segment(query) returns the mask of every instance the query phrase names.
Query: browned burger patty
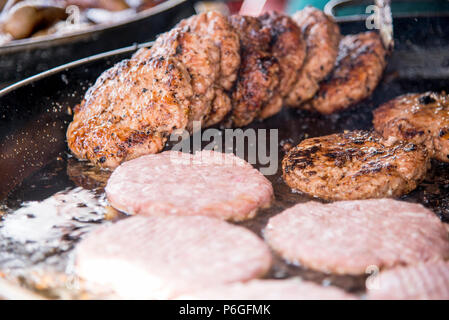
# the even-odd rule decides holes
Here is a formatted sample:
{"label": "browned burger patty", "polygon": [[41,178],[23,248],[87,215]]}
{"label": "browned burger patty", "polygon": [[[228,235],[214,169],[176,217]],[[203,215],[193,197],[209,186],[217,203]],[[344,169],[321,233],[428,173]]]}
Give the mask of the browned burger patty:
{"label": "browned burger patty", "polygon": [[204,38],[211,40],[219,49],[220,59],[219,63],[220,71],[220,75],[219,84],[226,90],[230,90],[237,78],[237,74],[240,63],[240,45],[238,33],[234,30],[227,20],[227,18],[218,12],[208,12],[195,15],[178,23],[182,27],[188,26],[190,31],[194,32]]}
{"label": "browned burger patty", "polygon": [[396,98],[384,104],[374,111],[374,127],[385,139],[410,141],[416,144],[424,144],[431,156],[441,161],[449,162],[449,96],[444,93],[427,92],[420,94],[407,94]]}
{"label": "browned burger patty", "polygon": [[319,88],[319,84],[329,73],[333,68],[337,57],[339,44],[341,37],[340,31],[338,26],[333,19],[320,10],[312,7],[306,7],[306,8],[294,14],[292,18],[301,29],[304,38],[306,42],[307,51],[307,55],[294,87],[290,91],[286,100],[286,104],[293,107],[297,107],[307,100],[312,98]]}
{"label": "browned burger patty", "polygon": [[102,167],[114,168],[124,161],[132,159],[142,155],[160,152],[163,148],[168,135],[175,129],[182,129],[187,126],[190,102],[193,93],[189,75],[183,64],[178,59],[155,56],[143,61],[137,59],[125,60],[104,72],[86,94],[82,103],[75,111],[74,120],[69,126],[67,133],[67,139],[70,150],[80,159],[86,159]]}
{"label": "browned burger patty", "polygon": [[259,17],[263,25],[271,31],[271,54],[278,60],[280,69],[279,76],[279,85],[271,100],[267,104],[261,111],[259,117],[264,119],[277,113],[281,110],[283,102],[283,98],[287,96],[297,81],[299,72],[303,64],[306,54],[306,47],[301,30],[291,18],[282,14],[274,12],[270,12]]}
{"label": "browned burger patty", "polygon": [[239,127],[247,125],[255,119],[267,103],[271,101],[279,82],[279,72],[280,68],[277,59],[272,56],[270,47],[271,35],[269,28],[264,27],[258,18],[246,16],[233,15],[229,19],[230,23],[239,34],[241,47],[241,64],[236,85],[232,94],[232,102],[233,106],[231,120],[233,125]]}
{"label": "browned burger patty", "polygon": [[174,57],[184,64],[191,77],[191,83],[193,90],[193,95],[190,100],[190,108],[189,121],[187,127],[190,132],[193,127],[193,121],[199,121],[203,124],[203,119],[208,115],[211,109],[212,103],[216,95],[215,88],[215,83],[219,77],[219,65],[220,57],[218,47],[209,39],[190,31],[187,26],[182,28],[175,28],[170,31],[159,36],[152,48],[149,50],[142,50],[135,54],[135,58],[145,60],[153,56]]}
{"label": "browned burger patty", "polygon": [[208,39],[214,43],[219,50],[219,61],[217,64],[220,70],[218,80],[215,84],[215,95],[210,112],[205,117],[205,125],[208,126],[221,122],[231,110],[232,106],[230,98],[226,92],[232,88],[237,77],[238,71],[240,64],[240,44],[239,37],[237,33],[228,22],[226,17],[217,12],[208,12],[193,16],[180,22],[179,26],[183,27],[187,26],[193,32],[199,35],[203,38]]}
{"label": "browned burger patty", "polygon": [[374,32],[367,32],[354,35],[346,36],[340,41],[339,52],[334,70],[330,77],[321,83],[319,90],[313,99],[307,103],[307,108],[312,109],[324,114],[330,114],[345,109],[369,96],[377,86],[381,78],[384,69],[386,65],[386,51],[378,34]]}
{"label": "browned burger patty", "polygon": [[427,153],[421,146],[410,143],[399,142],[392,145],[387,145],[385,140],[375,133],[363,131],[355,131],[346,133],[336,134],[303,140],[300,144],[289,151],[282,161],[284,181],[293,189],[298,190],[319,198],[330,200],[346,200],[391,197],[403,195],[416,188],[418,184],[424,177],[429,164]]}

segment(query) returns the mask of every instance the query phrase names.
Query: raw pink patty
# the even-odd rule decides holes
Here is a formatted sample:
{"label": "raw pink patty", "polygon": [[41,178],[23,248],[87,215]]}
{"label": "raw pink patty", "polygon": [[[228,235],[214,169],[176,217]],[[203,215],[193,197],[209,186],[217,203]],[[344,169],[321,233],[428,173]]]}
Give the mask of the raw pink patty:
{"label": "raw pink patty", "polygon": [[270,219],[264,232],[267,242],[283,257],[290,262],[301,264],[309,268],[325,272],[340,274],[364,274],[368,266],[375,266],[380,269],[403,265],[415,264],[419,262],[430,261],[449,257],[449,243],[448,234],[442,222],[430,211],[420,205],[389,199],[377,199],[375,200],[343,201],[326,204],[311,202],[297,205]]}
{"label": "raw pink patty", "polygon": [[423,263],[415,266],[401,267],[381,272],[372,282],[373,287],[368,290],[368,299],[434,299],[449,300],[449,262],[437,261],[438,262]]}
{"label": "raw pink patty", "polygon": [[302,281],[299,279],[295,278],[286,280],[253,280],[246,283],[235,283],[216,287],[193,293],[179,298],[183,299],[204,300],[332,300],[355,299],[356,297],[347,293],[339,288],[333,287],[325,287],[309,282]]}
{"label": "raw pink patty", "polygon": [[76,273],[88,283],[99,285],[105,289],[111,289],[120,297],[146,299],[160,298],[164,299],[212,286],[239,281],[246,281],[264,275],[271,266],[271,254],[269,248],[263,241],[250,231],[217,219],[199,216],[191,217],[173,216],[169,217],[132,217],[108,226],[102,226],[90,234],[78,246],[76,252]]}
{"label": "raw pink patty", "polygon": [[125,163],[118,167],[111,176],[106,187],[106,192],[109,202],[116,208],[130,214],[161,215],[202,215],[238,221],[250,218],[254,216],[258,208],[270,206],[273,196],[273,189],[271,183],[257,170],[243,160],[233,155],[210,151],[199,152],[194,155],[170,151],[158,154],[143,156]]}

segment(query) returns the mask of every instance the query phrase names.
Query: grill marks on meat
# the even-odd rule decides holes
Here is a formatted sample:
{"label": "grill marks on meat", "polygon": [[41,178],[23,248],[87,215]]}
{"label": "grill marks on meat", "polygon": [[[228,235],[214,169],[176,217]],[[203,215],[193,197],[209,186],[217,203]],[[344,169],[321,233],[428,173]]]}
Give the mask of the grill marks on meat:
{"label": "grill marks on meat", "polygon": [[313,7],[307,7],[292,16],[292,18],[301,29],[306,42],[307,54],[303,67],[301,68],[296,82],[289,94],[286,100],[286,104],[293,107],[298,107],[306,101],[312,98],[319,89],[319,84],[333,69],[339,49],[339,44],[341,37],[340,31],[338,26],[332,18],[328,16],[323,12]]}
{"label": "grill marks on meat", "polygon": [[[182,21],[172,30],[160,36],[151,49],[141,49],[129,60],[125,60],[102,74],[92,88],[88,90],[80,106],[76,107],[74,119],[67,132],[69,147],[78,158],[88,160],[102,167],[114,168],[122,162],[146,154],[158,153],[162,150],[169,135],[176,129],[186,129],[193,133],[193,121],[199,121],[205,127],[221,123],[238,127],[245,126],[257,118],[264,119],[279,112],[284,101],[291,105],[301,103],[315,92],[317,83],[329,72],[335,59],[336,46],[340,38],[338,27],[330,18],[316,9],[307,8],[295,15],[296,22],[291,18],[278,13],[269,13],[259,17],[237,16],[226,17],[216,12],[203,13]],[[371,33],[345,37],[340,48],[340,53],[333,76],[322,85],[320,93],[304,107],[328,113],[344,108],[370,94],[378,82],[385,63],[385,53],[378,35]]]}
{"label": "grill marks on meat", "polygon": [[270,206],[273,196],[273,189],[271,183],[258,171],[245,161],[231,154],[209,151],[202,151],[193,155],[172,151],[168,151],[155,155],[149,155],[124,163],[115,170],[108,182],[106,189],[106,195],[112,206],[129,214],[158,215],[203,215],[228,220],[240,221],[254,217],[258,209]]}
{"label": "grill marks on meat", "polygon": [[203,217],[170,217],[134,217],[120,221],[112,225],[100,227],[81,241],[76,250],[76,263],[75,270],[80,277],[96,287],[99,285],[112,290],[121,298],[136,299],[166,299],[210,287],[234,282],[247,281],[264,275],[271,266],[271,254],[266,244],[249,230],[213,218]]}
{"label": "grill marks on meat", "polygon": [[443,224],[435,214],[421,205],[389,199],[343,201],[326,204],[314,202],[301,203],[270,219],[264,233],[265,238],[269,245],[287,261],[320,271],[338,274],[365,274],[367,267],[375,266],[379,269],[389,268],[405,265],[412,265],[422,262],[433,261],[449,258],[449,243],[448,234]]}
{"label": "grill marks on meat", "polygon": [[220,86],[226,90],[230,90],[232,87],[237,77],[237,72],[240,65],[240,46],[238,34],[232,28],[225,17],[221,14],[217,12],[208,12],[193,16],[180,22],[179,26],[183,27],[188,26],[191,31],[194,32],[202,37],[210,40],[219,48],[220,58],[219,62],[220,68],[220,77],[219,82]]}
{"label": "grill marks on meat", "polygon": [[146,154],[159,152],[163,149],[166,138],[174,129],[181,129],[187,126],[190,101],[193,93],[188,72],[178,60],[169,57],[155,56],[143,61],[137,59],[125,60],[106,71],[88,91],[83,102],[77,109],[73,121],[69,126],[67,133],[68,144],[73,153],[80,159],[86,159],[102,167],[114,168],[122,162]]}
{"label": "grill marks on meat", "polygon": [[322,82],[319,90],[313,99],[307,103],[306,108],[312,109],[324,114],[330,114],[345,109],[358,102],[366,98],[374,91],[380,80],[384,69],[386,65],[386,56],[387,52],[383,46],[380,36],[374,32],[367,32],[354,35],[345,36],[340,42],[339,48],[339,52],[334,70],[328,79]]}
{"label": "grill marks on meat", "polygon": [[281,110],[284,98],[288,95],[298,79],[298,74],[303,64],[306,54],[306,45],[301,30],[291,18],[285,15],[274,12],[261,15],[259,19],[262,23],[262,25],[270,30],[271,36],[270,46],[271,54],[279,62],[279,82],[278,87],[267,105],[263,107],[259,116],[262,119],[267,118],[277,113]]}
{"label": "grill marks on meat", "polygon": [[298,278],[283,280],[254,280],[244,283],[235,283],[219,286],[204,290],[180,297],[180,299],[192,300],[339,300],[356,299],[356,297],[336,287],[326,286],[328,287],[321,286],[311,282],[303,281]]}
{"label": "grill marks on meat", "polygon": [[194,93],[190,101],[190,107],[189,122],[187,126],[188,131],[192,131],[193,127],[192,125],[193,121],[199,121],[203,124],[203,119],[210,111],[212,102],[215,97],[214,87],[219,75],[219,65],[220,57],[218,47],[210,40],[190,31],[188,27],[182,28],[175,28],[170,31],[159,36],[154,45],[150,50],[144,51],[137,56],[141,59],[145,59],[149,56],[155,56],[174,57],[183,63],[190,75],[192,88]]}
{"label": "grill marks on meat", "polygon": [[232,96],[232,110],[231,121],[233,125],[239,127],[247,125],[257,117],[266,104],[270,102],[274,95],[279,82],[279,75],[280,67],[276,58],[272,56],[270,47],[271,35],[269,28],[264,27],[259,19],[254,17],[233,15],[229,19],[230,23],[239,35],[241,48],[241,63],[236,84]]}
{"label": "grill marks on meat", "polygon": [[429,153],[432,157],[445,162],[449,162],[449,96],[444,93],[427,92],[420,94],[409,94],[398,97],[384,104],[374,111],[374,118],[373,122],[375,130],[379,132],[385,139],[393,140],[403,140],[425,145]]}
{"label": "grill marks on meat", "polygon": [[425,300],[449,300],[449,262],[445,261],[438,261],[436,262],[422,263],[415,266],[403,267],[393,269],[382,272],[374,279],[376,286],[368,290],[368,299],[387,299],[404,300],[402,299],[416,300],[420,299]]}
{"label": "grill marks on meat", "polygon": [[375,133],[363,131],[356,131],[307,139],[289,151],[282,161],[283,177],[286,183],[293,189],[301,191],[313,196],[328,200],[347,200],[401,196],[413,190],[424,177],[429,165],[427,153],[421,146],[410,143],[399,142],[391,145]]}
{"label": "grill marks on meat", "polygon": [[184,20],[179,23],[179,27],[188,27],[190,31],[196,33],[202,38],[211,40],[219,51],[219,58],[217,65],[219,68],[219,75],[215,83],[215,95],[212,103],[212,107],[208,114],[205,115],[205,126],[210,126],[221,122],[231,110],[232,104],[227,91],[231,90],[237,77],[238,70],[240,65],[240,43],[238,35],[233,29],[224,16],[216,12],[206,12]]}
{"label": "grill marks on meat", "polygon": [[[122,162],[142,155],[160,152],[163,148],[167,138],[175,129],[184,129],[193,130],[193,121],[200,121],[209,125],[220,122],[231,109],[231,101],[225,90],[230,89],[235,78],[240,61],[238,36],[228,23],[225,17],[217,13],[199,15],[184,22],[184,26],[180,26],[160,36],[151,49],[141,49],[129,60],[125,60],[103,73],[92,88],[88,91],[82,104],[76,108],[74,120],[69,127],[67,134],[70,148],[79,159],[87,159],[102,167],[114,168]],[[209,36],[203,36],[207,30]]]}

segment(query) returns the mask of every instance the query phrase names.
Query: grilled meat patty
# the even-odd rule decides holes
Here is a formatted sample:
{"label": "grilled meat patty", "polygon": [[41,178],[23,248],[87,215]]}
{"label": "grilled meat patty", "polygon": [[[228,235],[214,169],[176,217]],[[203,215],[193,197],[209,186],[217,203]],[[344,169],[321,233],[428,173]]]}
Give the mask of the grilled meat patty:
{"label": "grilled meat patty", "polygon": [[[212,12],[201,14],[182,21],[172,30],[160,36],[151,49],[141,49],[129,60],[125,60],[103,73],[92,88],[88,90],[80,106],[75,109],[75,116],[67,132],[69,147],[78,158],[89,160],[102,167],[114,168],[122,162],[142,155],[161,152],[168,137],[175,129],[187,129],[192,133],[194,121],[200,121],[204,128],[224,121],[225,125],[245,126],[257,118],[266,118],[278,112],[289,94],[297,91],[299,83],[304,93],[304,81],[318,81],[327,73],[333,59],[333,50],[340,36],[337,26],[327,17],[314,9],[308,8],[296,16],[296,21],[301,24],[306,38],[308,54],[304,65],[305,46],[302,32],[291,18],[277,13],[270,13],[257,18],[237,15],[227,18],[218,13]],[[378,35],[373,32],[346,37],[341,43],[340,53],[333,76],[324,83],[319,94],[307,105],[325,114],[348,106],[371,93],[379,79],[385,64],[385,53]]]}
{"label": "grilled meat patty", "polygon": [[378,34],[374,32],[367,32],[354,35],[345,36],[340,42],[338,56],[334,70],[330,77],[322,82],[318,91],[313,99],[307,103],[306,108],[317,111],[323,114],[330,114],[345,109],[369,96],[374,91],[380,80],[384,69],[386,65],[386,51]]}
{"label": "grilled meat patty", "polygon": [[152,56],[174,57],[183,63],[190,75],[193,94],[190,100],[190,106],[189,121],[187,127],[188,131],[192,131],[192,125],[193,121],[200,121],[202,124],[204,118],[210,111],[213,100],[216,94],[215,89],[215,83],[219,77],[219,65],[220,57],[218,47],[209,39],[190,31],[188,27],[182,28],[175,28],[170,31],[159,36],[152,48],[149,50],[142,50],[136,54],[136,58],[145,60]]}
{"label": "grilled meat patty", "polygon": [[228,22],[227,18],[218,12],[208,12],[195,15],[178,23],[180,27],[188,27],[191,32],[194,32],[203,38],[208,39],[213,42],[219,51],[219,61],[217,65],[219,68],[219,76],[215,84],[215,94],[210,111],[205,116],[205,126],[210,126],[221,122],[231,110],[232,106],[231,100],[227,92],[231,90],[237,77],[238,71],[240,64],[240,41],[237,33]]}
{"label": "grilled meat patty", "polygon": [[328,16],[323,12],[313,7],[308,7],[294,14],[292,18],[301,30],[306,43],[306,58],[302,67],[299,72],[297,79],[293,87],[285,101],[288,106],[298,107],[306,101],[312,98],[319,88],[319,83],[330,73],[334,66],[339,49],[339,44],[341,37],[340,31],[338,26],[332,18]]}
{"label": "grilled meat patty", "polygon": [[136,59],[124,60],[106,71],[99,77],[93,87],[88,90],[80,106],[75,109],[74,119],[68,128],[67,137],[69,147],[78,159],[86,159],[102,167],[111,168],[118,166],[121,162],[135,158],[145,154],[160,152],[163,148],[168,135],[175,129],[183,129],[187,126],[190,103],[193,92],[189,75],[183,64],[178,59],[155,56],[146,60]]}
{"label": "grilled meat patty", "polygon": [[279,66],[279,85],[270,101],[262,109],[259,117],[263,119],[271,116],[277,113],[281,110],[283,104],[283,100],[291,91],[298,79],[298,74],[303,64],[306,53],[306,47],[301,30],[289,16],[274,12],[270,12],[258,17],[264,26],[270,30],[271,38],[270,44],[272,56],[277,59]]}
{"label": "grilled meat patty", "polygon": [[194,32],[204,38],[211,40],[219,49],[220,58],[219,62],[220,72],[219,83],[226,91],[231,89],[237,77],[237,72],[240,65],[240,44],[238,34],[231,26],[227,20],[227,18],[218,12],[208,12],[195,15],[187,19],[182,20],[179,24],[180,27],[188,27],[190,31]]}
{"label": "grilled meat patty", "polygon": [[417,263],[449,258],[449,238],[444,226],[437,216],[431,211],[418,204],[390,199],[372,199],[370,200],[342,201],[324,204],[313,201],[298,204],[271,218],[264,232],[264,236],[269,245],[285,259],[292,263],[299,264],[312,269],[328,273],[343,274],[365,274],[370,266],[380,269],[406,265],[413,265]]}
{"label": "grilled meat patty", "polygon": [[427,153],[421,146],[410,143],[404,143],[400,142],[390,145],[380,136],[375,133],[364,131],[349,132],[307,139],[289,151],[282,161],[283,177],[286,183],[293,189],[301,191],[313,196],[328,200],[346,200],[391,197],[403,195],[413,190],[424,177],[429,165]]}
{"label": "grilled meat patty", "polygon": [[232,110],[231,121],[234,126],[240,127],[251,123],[271,100],[275,94],[275,90],[279,83],[279,77],[280,67],[277,59],[272,56],[270,47],[271,37],[271,33],[269,28],[264,27],[259,19],[254,17],[234,15],[229,18],[230,23],[238,33],[240,38],[241,52],[241,63],[236,84],[232,96]]}
{"label": "grilled meat patty", "polygon": [[384,104],[374,111],[374,127],[385,139],[396,140],[404,140],[412,142],[416,144],[422,144],[426,146],[430,156],[444,162],[449,162],[449,96],[444,93],[427,92],[420,94],[407,94],[396,98]]}

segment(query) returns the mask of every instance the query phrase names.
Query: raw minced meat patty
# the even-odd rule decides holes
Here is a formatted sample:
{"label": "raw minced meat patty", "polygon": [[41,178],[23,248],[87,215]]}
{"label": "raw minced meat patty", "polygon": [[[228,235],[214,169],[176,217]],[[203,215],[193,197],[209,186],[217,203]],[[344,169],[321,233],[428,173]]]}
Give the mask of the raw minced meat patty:
{"label": "raw minced meat patty", "polygon": [[292,18],[301,30],[306,42],[306,49],[307,53],[306,58],[298,76],[296,83],[290,91],[286,100],[286,104],[294,107],[298,107],[306,101],[312,98],[319,88],[319,84],[333,69],[339,50],[339,44],[341,37],[339,27],[333,19],[320,10],[309,6],[295,13]]}
{"label": "raw minced meat patty", "polygon": [[88,286],[111,290],[121,298],[156,299],[167,299],[208,287],[234,282],[247,281],[264,275],[271,266],[271,255],[269,249],[263,241],[250,231],[214,218],[196,216],[192,217],[170,216],[172,217],[132,217],[107,226],[100,227],[85,238],[77,247],[75,269],[78,276],[85,280]]}
{"label": "raw minced meat patty", "polygon": [[[239,35],[240,41],[240,48],[241,62],[238,75],[237,80],[232,92],[232,109],[231,122],[236,127],[241,127],[249,124],[260,115],[260,113],[268,104],[272,104],[273,97],[277,95],[276,90],[279,83],[279,78],[280,66],[278,61],[272,54],[270,46],[272,39],[270,28],[263,26],[262,22],[256,17],[234,15],[229,17],[229,22]],[[283,100],[277,99],[281,104]],[[274,107],[271,105],[270,110]]]}
{"label": "raw minced meat patty", "polygon": [[301,30],[289,16],[275,12],[270,12],[258,17],[263,25],[270,30],[271,38],[270,44],[272,56],[277,59],[279,66],[279,83],[271,99],[262,109],[259,115],[260,118],[265,119],[279,112],[282,107],[284,99],[292,90],[298,79],[298,75],[303,65],[306,54],[306,45]]}
{"label": "raw minced meat patty", "polygon": [[449,262],[445,261],[436,261],[438,262],[424,263],[415,266],[395,268],[391,270],[383,271],[373,279],[372,287],[368,289],[368,293],[367,297],[370,299],[415,299],[427,300],[432,299],[445,300],[449,300]]}
{"label": "raw minced meat patty", "polygon": [[300,264],[318,271],[340,274],[364,274],[368,266],[377,266],[379,269],[449,258],[449,239],[447,231],[441,221],[430,211],[421,205],[389,199],[344,201],[328,204],[323,204],[316,202],[310,202],[299,204],[270,219],[264,233],[266,240],[272,248],[288,261]]}
{"label": "raw minced meat patty", "polygon": [[194,300],[338,300],[355,299],[355,296],[351,295],[340,289],[335,287],[325,287],[309,282],[303,281],[297,278],[283,280],[254,280],[244,283],[235,283],[219,286],[204,290],[180,297],[181,299]]}
{"label": "raw minced meat patty", "polygon": [[155,155],[148,155],[125,163],[116,169],[109,179],[106,189],[107,198],[113,207],[129,214],[162,215],[204,215],[229,220],[239,221],[253,217],[258,208],[269,206],[273,197],[273,189],[271,183],[258,171],[245,161],[231,154],[209,151],[198,152],[194,155],[172,151],[168,151]]}
{"label": "raw minced meat patty", "polygon": [[384,70],[386,66],[386,60],[387,52],[383,46],[381,38],[379,34],[375,32],[366,32],[353,35],[347,35],[339,42],[339,51],[333,72],[325,80],[321,82],[320,87],[316,94],[310,101],[306,102],[306,108],[317,111],[323,114],[329,114],[341,111],[361,101],[371,95],[380,81]]}

